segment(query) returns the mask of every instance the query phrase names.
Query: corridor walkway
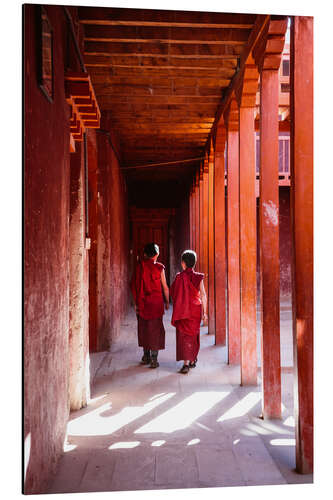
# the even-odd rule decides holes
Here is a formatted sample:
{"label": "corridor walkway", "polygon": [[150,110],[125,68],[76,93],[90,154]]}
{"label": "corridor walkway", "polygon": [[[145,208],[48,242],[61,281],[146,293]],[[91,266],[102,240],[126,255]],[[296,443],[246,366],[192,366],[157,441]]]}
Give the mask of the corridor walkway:
{"label": "corridor walkway", "polygon": [[283,419],[278,421],[260,419],[260,387],[240,387],[239,367],[226,365],[226,347],[216,347],[206,328],[201,328],[201,348],[198,365],[187,375],[177,374],[182,362],[175,362],[175,330],[170,325],[171,311],[167,312],[164,322],[166,327],[166,349],[159,355],[160,367],[155,370],[138,364],[141,354],[136,342],[136,317],[131,312],[122,326],[121,336],[110,352],[91,355],[91,369],[93,380],[91,401],[87,408],[72,413],[68,428],[68,439],[56,478],[50,486],[49,493],[210,487],[312,482],[312,476],[299,475],[293,471],[295,466],[292,373],[292,352],[290,310],[286,304],[281,309]]}

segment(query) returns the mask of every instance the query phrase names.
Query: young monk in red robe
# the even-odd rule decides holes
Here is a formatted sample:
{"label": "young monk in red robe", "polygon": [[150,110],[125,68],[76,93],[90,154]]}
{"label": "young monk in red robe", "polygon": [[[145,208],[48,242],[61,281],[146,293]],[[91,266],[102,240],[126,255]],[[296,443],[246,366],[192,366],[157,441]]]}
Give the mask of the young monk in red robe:
{"label": "young monk in red robe", "polygon": [[157,244],[152,243],[145,245],[144,252],[144,258],[137,266],[131,282],[131,288],[138,320],[138,345],[143,348],[143,356],[140,364],[150,365],[151,368],[156,368],[160,365],[157,360],[158,355],[158,351],[165,348],[165,332],[163,322],[164,306],[163,293],[165,300],[165,308],[169,309],[169,289],[166,282],[165,271],[164,265],[158,262],[159,248]]}
{"label": "young monk in red robe", "polygon": [[207,300],[203,280],[204,274],[195,272],[194,269],[197,258],[195,251],[187,250],[182,254],[181,261],[183,271],[177,274],[175,279],[170,289],[173,304],[172,325],[176,327],[176,357],[177,361],[184,360],[184,364],[179,373],[187,374],[190,368],[194,368],[197,362],[197,358],[200,346],[200,326],[201,320],[207,321]]}

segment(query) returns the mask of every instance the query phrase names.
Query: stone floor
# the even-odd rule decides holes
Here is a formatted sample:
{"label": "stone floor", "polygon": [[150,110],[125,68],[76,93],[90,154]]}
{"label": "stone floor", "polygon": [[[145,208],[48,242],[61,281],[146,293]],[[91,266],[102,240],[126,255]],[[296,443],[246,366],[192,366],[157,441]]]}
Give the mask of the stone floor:
{"label": "stone floor", "polygon": [[[258,485],[272,485],[313,482],[312,475],[300,475],[295,472],[295,449],[293,409],[292,339],[290,309],[288,304],[281,304],[281,347],[283,419],[265,421],[259,418],[261,408],[260,372],[258,368],[258,387],[240,387],[240,367],[226,365],[226,347],[214,347],[214,338],[201,328],[201,346],[198,365],[187,376],[176,373],[183,363],[175,361],[175,330],[170,325],[171,310],[167,312],[164,321],[166,329],[166,349],[159,354],[160,367],[154,370],[138,364],[141,354],[136,341],[136,319],[132,311],[127,318],[118,341],[114,343],[110,352],[99,353],[91,357],[91,371],[93,379],[91,401],[87,407],[71,414],[68,426],[68,439],[56,478],[50,486],[49,493],[146,490]],[[258,340],[258,367],[260,366],[260,344]]]}

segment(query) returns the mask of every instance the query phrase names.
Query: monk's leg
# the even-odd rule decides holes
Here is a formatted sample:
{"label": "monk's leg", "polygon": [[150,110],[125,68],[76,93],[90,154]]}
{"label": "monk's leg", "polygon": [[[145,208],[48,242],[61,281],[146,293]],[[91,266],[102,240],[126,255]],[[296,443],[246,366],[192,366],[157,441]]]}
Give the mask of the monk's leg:
{"label": "monk's leg", "polygon": [[200,335],[199,333],[196,337],[196,342],[193,350],[193,354],[194,360],[190,362],[190,367],[193,368],[196,366],[198,359],[197,360],[200,347]]}
{"label": "monk's leg", "polygon": [[143,348],[143,354],[141,362],[141,364],[147,365],[150,364],[151,358],[151,354],[149,349],[147,349]]}
{"label": "monk's leg", "polygon": [[151,353],[151,358],[150,367],[152,368],[156,368],[160,365],[159,364],[157,360],[158,354],[158,350],[152,350]]}

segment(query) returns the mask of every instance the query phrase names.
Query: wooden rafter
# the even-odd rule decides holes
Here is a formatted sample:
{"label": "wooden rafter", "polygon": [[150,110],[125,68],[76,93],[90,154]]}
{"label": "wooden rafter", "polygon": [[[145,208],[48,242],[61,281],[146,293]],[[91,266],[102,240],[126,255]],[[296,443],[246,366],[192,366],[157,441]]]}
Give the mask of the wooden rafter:
{"label": "wooden rafter", "polygon": [[233,27],[241,29],[246,29],[250,28],[255,20],[255,15],[245,15],[228,13],[210,12],[180,11],[132,9],[112,8],[103,8],[79,7],[79,13],[81,24],[118,25],[129,26],[133,25],[138,26],[142,25],[165,26],[180,26],[213,27],[218,26]]}

